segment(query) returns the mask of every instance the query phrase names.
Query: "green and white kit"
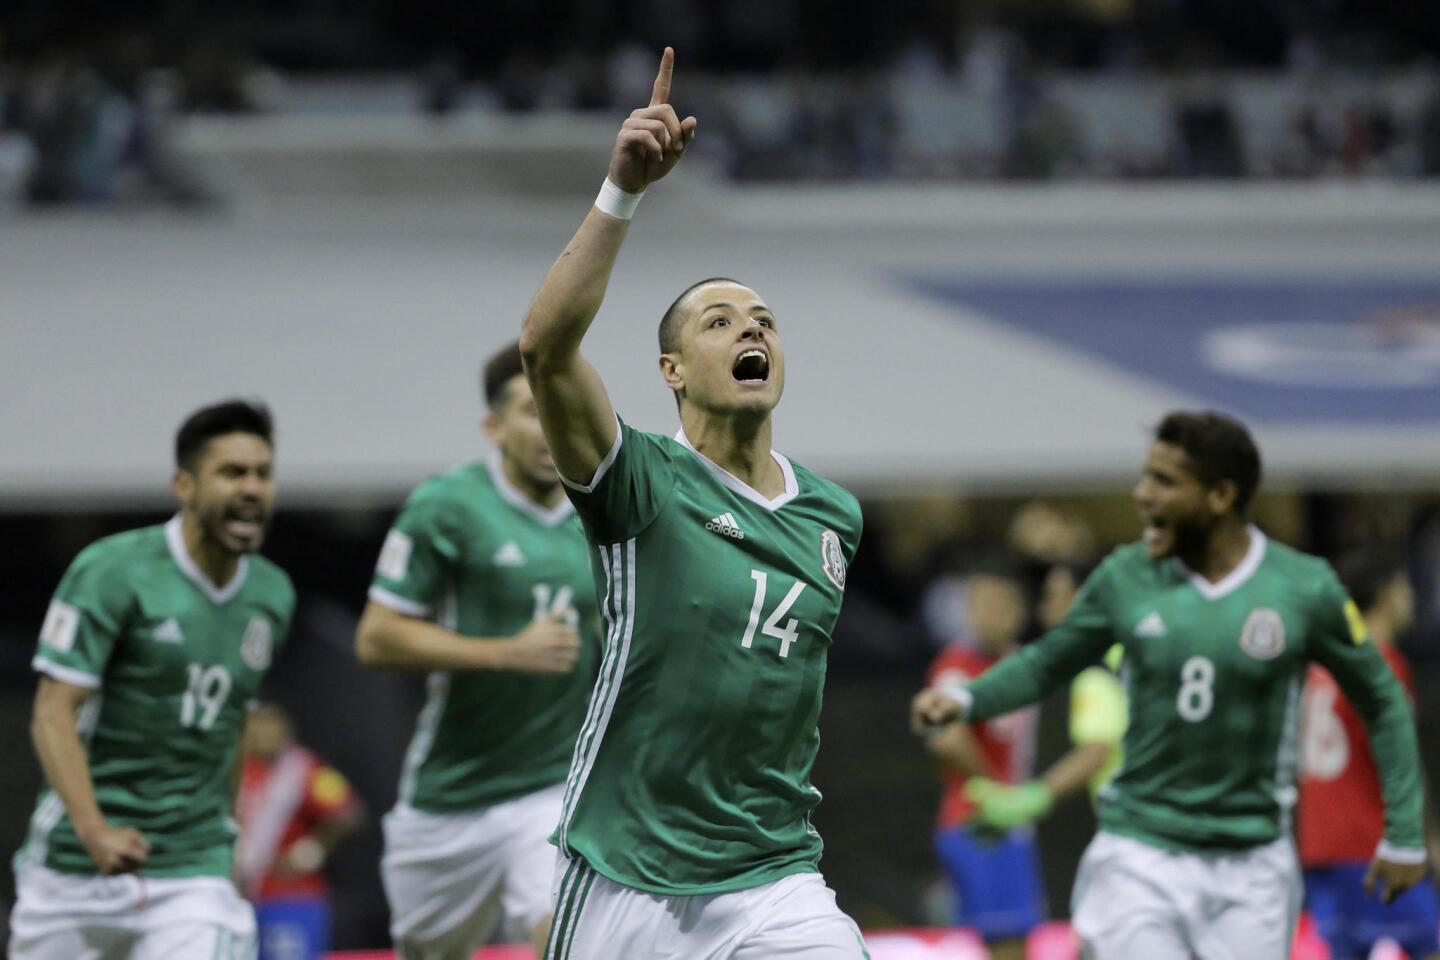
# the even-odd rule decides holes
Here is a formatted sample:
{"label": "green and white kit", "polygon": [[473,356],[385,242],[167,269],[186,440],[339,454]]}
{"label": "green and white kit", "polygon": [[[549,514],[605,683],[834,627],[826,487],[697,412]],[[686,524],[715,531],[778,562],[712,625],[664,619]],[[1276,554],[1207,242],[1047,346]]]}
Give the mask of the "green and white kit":
{"label": "green and white kit", "polygon": [[829,646],[862,527],[859,505],[849,492],[774,453],[786,488],[769,500],[695,451],[682,433],[671,439],[621,425],[614,445],[588,485],[567,484],[594,551],[596,589],[605,619],[606,637],[599,678],[575,749],[556,841],[564,854],[625,887],[665,895],[711,894],[748,888],[818,869],[822,842],[810,823],[810,812],[821,798],[809,779],[819,742],[818,725]]}
{"label": "green and white kit", "polygon": [[[58,587],[47,613],[33,667],[62,682],[95,690],[78,720],[98,803],[110,825],[136,827],[152,844],[142,877],[230,876],[234,837],[232,776],[245,713],[290,626],[296,598],[287,574],[261,556],[242,557],[229,584],[217,589],[196,566],[185,547],[178,516],[166,524],[126,532],[97,541],[77,556]],[[96,873],[96,868],[77,837],[57,793],[47,787],[41,793],[16,869],[32,862],[64,873]]]}

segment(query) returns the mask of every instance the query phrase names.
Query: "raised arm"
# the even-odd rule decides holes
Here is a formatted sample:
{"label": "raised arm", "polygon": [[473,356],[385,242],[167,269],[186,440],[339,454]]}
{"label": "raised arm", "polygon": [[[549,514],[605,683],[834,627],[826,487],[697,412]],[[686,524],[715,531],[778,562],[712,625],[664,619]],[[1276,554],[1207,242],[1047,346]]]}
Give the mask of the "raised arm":
{"label": "raised arm", "polygon": [[555,261],[529,307],[521,334],[520,347],[550,452],[563,478],[587,485],[616,441],[615,414],[597,371],[579,354],[580,343],[601,306],[612,271],[640,194],[674,167],[695,135],[696,118],[679,119],[669,100],[675,52],[667,47],[662,57],[649,105],[634,111],[623,124],[613,149],[607,180],[597,200],[560,257]]}

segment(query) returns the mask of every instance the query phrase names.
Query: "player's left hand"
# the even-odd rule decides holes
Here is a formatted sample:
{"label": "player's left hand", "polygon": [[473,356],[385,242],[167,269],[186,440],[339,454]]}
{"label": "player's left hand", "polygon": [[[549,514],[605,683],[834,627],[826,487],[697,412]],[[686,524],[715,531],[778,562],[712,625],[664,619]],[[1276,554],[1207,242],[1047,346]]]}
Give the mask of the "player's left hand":
{"label": "player's left hand", "polygon": [[1400,895],[1423,880],[1430,868],[1428,861],[1417,863],[1400,863],[1375,856],[1364,879],[1364,888],[1367,896],[1374,895],[1378,891],[1385,904],[1393,903]]}

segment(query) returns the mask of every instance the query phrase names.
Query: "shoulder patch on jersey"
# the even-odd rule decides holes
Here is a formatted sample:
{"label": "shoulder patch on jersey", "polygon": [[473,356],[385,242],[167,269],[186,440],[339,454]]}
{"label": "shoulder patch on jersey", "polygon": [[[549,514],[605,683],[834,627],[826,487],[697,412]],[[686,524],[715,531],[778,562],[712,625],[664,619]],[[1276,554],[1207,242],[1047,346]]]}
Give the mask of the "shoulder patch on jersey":
{"label": "shoulder patch on jersey", "polygon": [[70,652],[73,648],[80,617],[78,608],[58,600],[51,600],[40,634],[41,643],[61,653]]}
{"label": "shoulder patch on jersey", "polygon": [[832,584],[843,591],[845,587],[846,569],[840,537],[833,531],[827,529],[822,532],[820,545],[823,571]]}
{"label": "shoulder patch on jersey", "polygon": [[350,792],[350,787],[344,777],[334,768],[326,766],[315,771],[311,784],[311,794],[315,801],[323,806],[331,807],[336,806],[346,801]]}
{"label": "shoulder patch on jersey", "polygon": [[1240,639],[1240,645],[1243,651],[1258,660],[1270,660],[1276,658],[1283,652],[1285,645],[1285,629],[1283,619],[1277,611],[1271,608],[1258,608],[1251,611],[1245,622]]}
{"label": "shoulder patch on jersey", "polygon": [[413,549],[413,541],[411,537],[399,530],[392,529],[388,534],[382,547],[377,564],[377,571],[382,577],[394,581],[404,581],[408,571],[408,565]]}
{"label": "shoulder patch on jersey", "polygon": [[1362,615],[1356,603],[1352,600],[1347,599],[1344,605],[1343,610],[1350,632],[1352,642],[1357,646],[1365,643],[1368,638],[1368,630]]}
{"label": "shoulder patch on jersey", "polygon": [[266,618],[258,616],[251,618],[243,636],[240,651],[242,660],[254,670],[263,671],[270,666],[273,643],[273,637],[270,623]]}

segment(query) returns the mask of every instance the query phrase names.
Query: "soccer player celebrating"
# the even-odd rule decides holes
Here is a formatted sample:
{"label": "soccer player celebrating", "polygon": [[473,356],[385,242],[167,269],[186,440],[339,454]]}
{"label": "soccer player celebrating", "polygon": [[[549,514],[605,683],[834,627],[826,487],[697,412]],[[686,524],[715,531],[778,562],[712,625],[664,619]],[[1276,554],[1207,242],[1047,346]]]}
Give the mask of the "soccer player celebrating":
{"label": "soccer player celebrating", "polygon": [[704,280],[680,294],[659,323],[660,373],[678,400],[681,430],[672,438],[644,433],[618,421],[597,371],[579,354],[580,343],[598,311],[639,195],[673,168],[695,136],[695,118],[680,119],[668,103],[674,53],[666,48],[649,105],[633,112],[618,134],[603,191],[534,297],[523,328],[522,352],[550,449],[595,550],[595,578],[608,629],[599,677],[573,757],[559,828],[555,921],[545,955],[554,960],[597,960],[664,955],[709,960],[857,960],[866,954],[859,934],[817,872],[821,843],[808,818],[820,795],[810,784],[828,646],[861,530],[859,507],[852,495],[771,450],[772,414],[784,386],[785,358],[774,314],[756,292],[732,280]]}
{"label": "soccer player celebrating", "polygon": [[[1298,830],[1301,861],[1305,869],[1306,903],[1321,936],[1327,941],[1336,960],[1368,957],[1375,942],[1387,936],[1397,940],[1413,960],[1436,960],[1440,955],[1437,928],[1440,918],[1435,887],[1420,883],[1388,905],[1364,894],[1370,855],[1384,835],[1385,813],[1375,759],[1364,742],[1360,717],[1327,671],[1312,665],[1303,693],[1300,792]],[[1413,622],[1414,597],[1401,560],[1383,549],[1370,548],[1340,558],[1336,569],[1363,615],[1367,631],[1386,662],[1409,691],[1414,691],[1409,665],[1394,642]]]}
{"label": "soccer player celebrating", "polygon": [[1115,550],[1087,581],[1068,616],[1051,632],[958,691],[924,690],[915,697],[911,716],[918,729],[955,720],[981,721],[1039,700],[1121,642],[1130,715],[1122,768],[1100,794],[1100,832],[1085,854],[1076,879],[1072,920],[1089,958],[1280,960],[1287,956],[1302,889],[1288,826],[1295,801],[1299,693],[1310,660],[1328,667],[1364,717],[1380,767],[1386,806],[1386,833],[1374,855],[1370,873],[1389,900],[1419,881],[1426,871],[1418,749],[1404,693],[1367,636],[1363,621],[1326,563],[1270,541],[1244,517],[1260,475],[1260,456],[1244,426],[1221,415],[1177,412],[1161,421],[1134,495],[1145,525],[1141,542]]}
{"label": "soccer player celebrating", "polygon": [[429,671],[428,696],[407,755],[396,808],[385,817],[382,877],[391,909],[391,935],[407,960],[466,960],[499,929],[504,939],[542,943],[547,930],[554,852],[546,840],[560,817],[563,783],[599,657],[599,612],[592,588],[589,554],[574,511],[561,489],[523,372],[518,346],[512,342],[486,362],[481,379],[489,413],[483,424],[497,452],[487,460],[465,464],[426,481],[413,492],[384,543],[356,640],[361,661],[384,669]]}
{"label": "soccer player celebrating", "polygon": [[265,407],[232,400],[202,409],[187,418],[176,436],[173,487],[181,512],[166,524],[109,536],[84,549],[65,574],[50,605],[33,665],[42,674],[32,720],[32,738],[47,781],[31,820],[28,840],[16,858],[18,902],[11,917],[11,960],[244,960],[255,955],[255,915],[230,880],[235,834],[232,815],[244,713],[291,624],[295,593],[286,574],[258,555],[275,497],[271,416]]}

